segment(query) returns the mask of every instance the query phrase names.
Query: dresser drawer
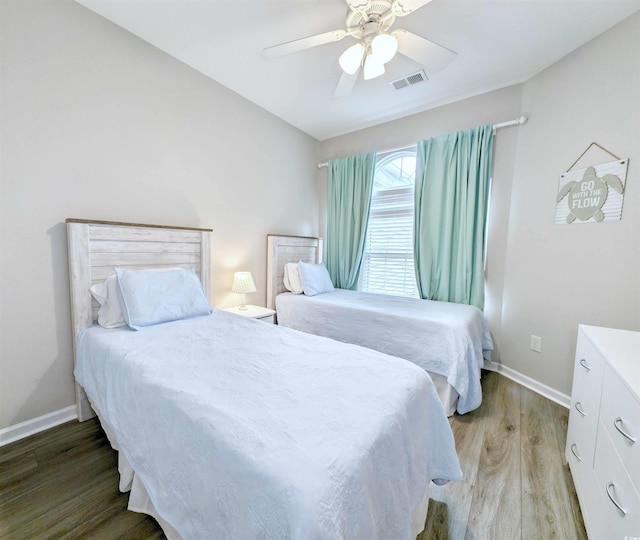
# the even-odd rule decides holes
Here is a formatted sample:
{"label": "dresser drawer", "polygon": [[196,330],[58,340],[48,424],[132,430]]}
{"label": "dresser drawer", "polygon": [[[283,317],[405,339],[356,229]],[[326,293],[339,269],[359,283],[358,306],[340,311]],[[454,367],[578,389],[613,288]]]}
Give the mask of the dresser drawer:
{"label": "dresser drawer", "polygon": [[591,401],[596,408],[599,406],[604,368],[604,361],[601,355],[586,336],[580,330],[578,337],[576,348],[576,356],[574,368],[574,375],[572,393],[572,398],[583,402]]}
{"label": "dresser drawer", "polygon": [[594,455],[598,425],[598,409],[589,401],[583,402],[578,400],[572,399],[568,425],[566,451],[566,458],[569,463],[580,463],[589,468],[593,468]]}
{"label": "dresser drawer", "polygon": [[600,416],[600,422],[604,427],[616,451],[626,468],[636,490],[640,491],[640,405],[628,389],[610,368],[606,366],[604,376],[603,391]]}
{"label": "dresser drawer", "polygon": [[634,488],[625,468],[619,458],[606,429],[601,424],[598,434],[598,441],[595,462],[595,474],[597,481],[597,489],[601,498],[600,521],[606,524],[606,538],[612,538],[638,537],[640,530],[640,496]]}

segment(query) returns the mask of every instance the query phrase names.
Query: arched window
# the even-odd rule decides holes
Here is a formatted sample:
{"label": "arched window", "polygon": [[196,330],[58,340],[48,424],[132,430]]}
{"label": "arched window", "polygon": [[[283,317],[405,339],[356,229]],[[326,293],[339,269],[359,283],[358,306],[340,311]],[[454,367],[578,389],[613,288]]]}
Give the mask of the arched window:
{"label": "arched window", "polygon": [[415,297],[419,297],[415,278],[413,250],[414,194],[416,149],[408,149],[379,156],[376,165],[370,213],[358,289],[366,292]]}

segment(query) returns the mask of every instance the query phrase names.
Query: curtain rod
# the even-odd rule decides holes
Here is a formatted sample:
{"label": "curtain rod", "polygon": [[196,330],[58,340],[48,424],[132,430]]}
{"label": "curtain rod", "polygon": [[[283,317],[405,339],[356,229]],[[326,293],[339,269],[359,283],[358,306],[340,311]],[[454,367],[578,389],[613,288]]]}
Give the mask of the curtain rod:
{"label": "curtain rod", "polygon": [[[528,118],[526,116],[522,116],[514,120],[507,121],[493,125],[494,131],[501,128],[519,125],[526,123]],[[415,146],[415,144],[406,146],[392,149],[378,151],[379,154],[382,154],[401,150]],[[317,166],[319,168],[328,167],[328,162],[324,162],[322,163],[318,163]]]}

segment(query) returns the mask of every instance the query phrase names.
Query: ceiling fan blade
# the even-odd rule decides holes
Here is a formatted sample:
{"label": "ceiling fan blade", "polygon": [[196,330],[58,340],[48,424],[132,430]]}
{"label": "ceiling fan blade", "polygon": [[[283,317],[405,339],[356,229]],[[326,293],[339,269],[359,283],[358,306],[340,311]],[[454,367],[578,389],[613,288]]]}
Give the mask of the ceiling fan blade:
{"label": "ceiling fan blade", "polygon": [[263,49],[263,54],[268,58],[274,58],[287,55],[317,46],[332,42],[340,41],[347,35],[347,31],[341,29],[327,32],[304,38],[299,39],[273,46]]}
{"label": "ceiling fan blade", "polygon": [[432,0],[394,0],[391,10],[396,16],[405,16],[422,7]]}
{"label": "ceiling fan blade", "polygon": [[412,59],[422,65],[429,76],[443,69],[453,61],[457,57],[457,53],[408,31],[399,29],[392,32],[398,41],[398,52]]}
{"label": "ceiling fan blade", "polygon": [[334,98],[346,97],[350,94],[357,80],[360,71],[359,67],[358,70],[352,75],[343,72],[334,93]]}

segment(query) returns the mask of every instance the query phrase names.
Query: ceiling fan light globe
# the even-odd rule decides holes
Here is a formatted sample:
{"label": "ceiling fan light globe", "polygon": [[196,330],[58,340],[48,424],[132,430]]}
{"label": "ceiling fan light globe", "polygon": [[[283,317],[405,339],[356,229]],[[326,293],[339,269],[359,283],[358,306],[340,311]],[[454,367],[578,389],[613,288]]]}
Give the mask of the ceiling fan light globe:
{"label": "ceiling fan light globe", "polygon": [[376,36],[371,43],[371,48],[372,54],[376,57],[378,62],[384,64],[391,60],[396,54],[398,47],[398,42],[394,35],[383,33]]}
{"label": "ceiling fan light globe", "polygon": [[339,58],[339,62],[340,66],[345,73],[352,75],[356,73],[360,67],[361,62],[365,51],[364,47],[361,43],[357,43],[345,50]]}
{"label": "ceiling fan light globe", "polygon": [[384,63],[380,62],[378,58],[374,55],[371,54],[366,57],[364,65],[364,71],[363,75],[365,80],[369,80],[375,78],[384,74],[385,70]]}

